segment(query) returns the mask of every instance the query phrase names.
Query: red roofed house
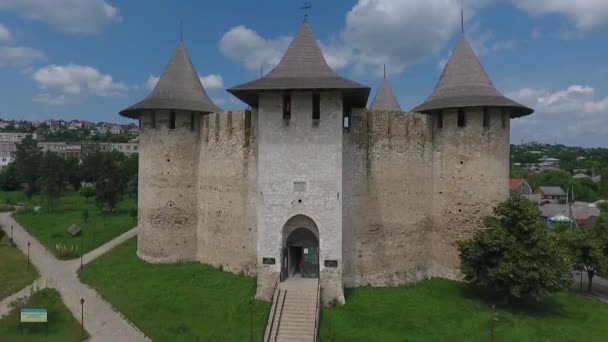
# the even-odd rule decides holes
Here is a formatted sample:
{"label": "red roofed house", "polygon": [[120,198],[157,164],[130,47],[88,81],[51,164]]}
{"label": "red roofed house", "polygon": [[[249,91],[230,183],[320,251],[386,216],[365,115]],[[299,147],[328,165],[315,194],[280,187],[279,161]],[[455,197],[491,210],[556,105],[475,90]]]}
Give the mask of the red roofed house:
{"label": "red roofed house", "polygon": [[532,193],[532,189],[531,187],[525,179],[510,179],[510,194],[517,193],[521,195],[531,195]]}

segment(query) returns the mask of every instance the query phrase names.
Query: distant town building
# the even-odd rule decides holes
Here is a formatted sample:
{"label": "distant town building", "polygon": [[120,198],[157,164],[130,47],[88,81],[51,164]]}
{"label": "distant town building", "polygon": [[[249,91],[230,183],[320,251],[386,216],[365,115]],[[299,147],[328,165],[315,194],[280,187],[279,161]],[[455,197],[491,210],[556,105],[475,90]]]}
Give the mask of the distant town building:
{"label": "distant town building", "polygon": [[565,202],[566,198],[566,194],[562,188],[557,186],[541,186],[538,191],[541,196],[541,201],[548,201],[551,203]]}
{"label": "distant town building", "polygon": [[37,138],[37,134],[35,133],[11,133],[1,132],[0,135],[0,142],[13,142],[13,143],[17,142],[21,142],[27,135],[31,135],[34,140],[38,139]]}
{"label": "distant town building", "polygon": [[531,187],[525,179],[511,179],[510,182],[510,190],[511,194],[516,193],[520,194],[521,195],[531,195],[532,193],[532,189]]}

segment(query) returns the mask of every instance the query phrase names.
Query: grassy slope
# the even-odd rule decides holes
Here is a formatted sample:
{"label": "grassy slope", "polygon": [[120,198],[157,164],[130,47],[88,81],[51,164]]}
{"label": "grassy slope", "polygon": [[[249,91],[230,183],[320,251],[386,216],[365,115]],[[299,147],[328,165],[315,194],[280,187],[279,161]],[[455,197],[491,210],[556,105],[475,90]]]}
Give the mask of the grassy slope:
{"label": "grassy slope", "polygon": [[[347,304],[342,307],[324,310],[321,327],[323,340],[330,340],[329,327],[331,321],[334,341],[490,341],[490,332],[491,302],[482,299],[457,283],[445,280],[433,279],[409,287],[389,288],[360,288],[347,291]],[[608,305],[598,302],[575,293],[562,293],[554,296],[547,301],[540,304],[536,303],[520,304],[515,308],[496,310],[496,341],[605,341],[608,334]]]}
{"label": "grassy slope", "polygon": [[0,240],[0,300],[9,296],[17,292],[23,288],[31,284],[39,276],[37,271],[33,265],[30,265],[29,270],[27,266],[27,257],[16,247],[10,247],[8,237]]}
{"label": "grassy slope", "polygon": [[[92,199],[87,203],[84,198],[76,193],[71,193],[61,197],[59,206],[50,212],[43,207],[38,213],[17,213],[13,217],[45,246],[48,250],[57,255],[56,245],[60,243],[79,248],[82,241],[85,253],[109,241],[137,225],[129,214],[129,210],[135,207],[133,199],[127,198],[120,203],[114,213],[108,214],[103,218]],[[71,224],[76,224],[84,228],[81,237],[72,238],[66,231]],[[82,214],[85,209],[89,211],[89,222],[84,226]],[[2,193],[0,199],[10,196],[19,198],[18,194]],[[40,203],[39,197],[35,197],[33,201],[34,205]]]}
{"label": "grassy slope", "polygon": [[[148,336],[156,341],[248,341],[250,336],[250,305],[255,287],[255,279],[226,273],[198,263],[192,263],[172,265],[156,265],[145,263],[136,257],[136,240],[132,239],[87,266],[80,273],[81,280],[93,287]],[[270,303],[255,301],[254,334],[256,341],[262,339],[269,309]]]}
{"label": "grassy slope", "polygon": [[33,294],[24,306],[25,307],[48,308],[48,323],[44,324],[32,323],[22,325],[22,332],[19,325],[20,315],[19,308],[15,308],[9,315],[0,320],[0,341],[23,342],[35,341],[60,342],[83,341],[84,339],[81,335],[81,330],[80,323],[76,321],[64,304],[58,292],[51,289],[45,289]]}

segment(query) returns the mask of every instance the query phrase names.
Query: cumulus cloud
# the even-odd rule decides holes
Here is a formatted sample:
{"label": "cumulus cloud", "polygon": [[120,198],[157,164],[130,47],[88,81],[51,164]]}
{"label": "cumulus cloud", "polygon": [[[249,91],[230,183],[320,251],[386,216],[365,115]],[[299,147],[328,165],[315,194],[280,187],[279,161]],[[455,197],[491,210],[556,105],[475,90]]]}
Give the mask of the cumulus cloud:
{"label": "cumulus cloud", "polygon": [[5,66],[21,67],[25,67],[37,61],[44,60],[45,56],[43,52],[32,48],[24,47],[16,47],[0,46],[0,67]]}
{"label": "cumulus cloud", "polygon": [[0,43],[5,43],[11,41],[12,37],[11,33],[7,27],[1,23],[0,24]]}
{"label": "cumulus cloud", "polygon": [[579,30],[586,31],[596,29],[601,27],[608,26],[608,1],[604,0],[579,0],[575,1],[569,0],[514,0],[517,7],[533,15],[558,14],[564,15],[574,22],[576,26]]}
{"label": "cumulus cloud", "polygon": [[524,88],[508,93],[507,96],[526,105],[530,106],[536,110],[535,114],[526,117],[513,120],[512,124],[515,141],[521,138],[552,143],[556,141],[569,144],[592,146],[601,145],[605,146],[606,127],[608,126],[608,96],[598,96],[595,88],[587,85],[572,85],[564,89],[552,92],[544,89],[530,88]]}
{"label": "cumulus cloud", "polygon": [[113,22],[119,21],[120,17],[116,8],[107,4],[105,0],[0,0],[0,10],[13,12],[22,17],[47,23],[54,27],[67,32],[78,33],[97,33]]}
{"label": "cumulus cloud", "polygon": [[[407,66],[440,51],[459,28],[461,0],[427,0],[423,1],[403,0],[359,0],[355,6],[347,13],[344,26],[334,41],[320,44],[328,64],[336,69],[352,66],[358,71],[372,70],[377,74],[381,74],[386,63],[388,73],[399,73]],[[273,38],[264,38],[254,31],[244,26],[235,26],[225,33],[219,44],[220,50],[225,56],[240,62],[251,70],[259,70],[260,66],[271,67],[278,63],[292,37],[281,36]],[[494,0],[470,0],[465,2],[467,18],[474,16],[475,10]],[[484,50],[498,50],[511,48],[512,42],[496,43],[485,40]]]}
{"label": "cumulus cloud", "polygon": [[[201,76],[199,74],[199,79],[206,90],[220,89],[224,88],[224,82],[223,77],[219,74],[209,74],[211,75]],[[154,89],[160,78],[151,74],[143,85],[150,91]]]}
{"label": "cumulus cloud", "polygon": [[287,48],[292,38],[285,36],[267,39],[262,37],[255,31],[241,25],[232,28],[225,33],[221,39],[219,45],[220,52],[225,56],[241,63],[247,68],[251,70],[259,70],[262,65],[266,68],[276,66]]}
{"label": "cumulus cloud", "polygon": [[76,101],[87,96],[99,96],[104,97],[125,95],[129,88],[126,84],[114,82],[112,76],[104,74],[92,67],[72,64],[62,66],[50,65],[36,70],[32,75],[32,79],[38,83],[41,92],[36,96],[35,101],[53,105],[59,105]]}
{"label": "cumulus cloud", "polygon": [[554,92],[550,92],[544,89],[524,88],[518,90],[507,94],[507,96],[526,105],[536,109],[539,114],[558,114],[563,113],[574,114],[584,117],[594,114],[603,113],[608,113],[608,96],[600,99],[596,99],[594,87],[584,85],[570,85],[567,89]]}

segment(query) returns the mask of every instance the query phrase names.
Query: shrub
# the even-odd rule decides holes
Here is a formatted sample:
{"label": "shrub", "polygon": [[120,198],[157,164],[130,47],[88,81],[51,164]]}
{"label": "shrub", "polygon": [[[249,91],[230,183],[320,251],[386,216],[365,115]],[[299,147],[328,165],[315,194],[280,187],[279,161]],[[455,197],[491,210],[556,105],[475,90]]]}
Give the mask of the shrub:
{"label": "shrub", "polygon": [[566,251],[555,236],[550,235],[545,226],[538,221],[539,210],[526,199],[520,196],[514,196],[494,209],[494,214],[485,220],[487,229],[478,232],[472,240],[461,242],[459,246],[461,262],[461,270],[465,276],[465,280],[471,284],[488,289],[502,297],[506,304],[510,298],[522,298],[529,297],[539,301],[551,293],[567,289],[571,282],[571,264]]}
{"label": "shrub", "polygon": [[60,243],[59,242],[56,246],[57,256],[59,259],[72,259],[76,258],[80,256],[78,248],[76,245],[72,245],[68,246],[64,244]]}
{"label": "shrub", "polygon": [[11,205],[5,204],[0,204],[0,212],[11,212],[15,211],[15,207]]}

